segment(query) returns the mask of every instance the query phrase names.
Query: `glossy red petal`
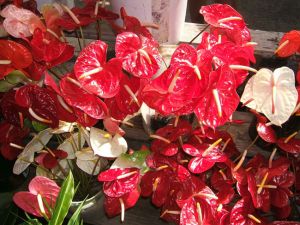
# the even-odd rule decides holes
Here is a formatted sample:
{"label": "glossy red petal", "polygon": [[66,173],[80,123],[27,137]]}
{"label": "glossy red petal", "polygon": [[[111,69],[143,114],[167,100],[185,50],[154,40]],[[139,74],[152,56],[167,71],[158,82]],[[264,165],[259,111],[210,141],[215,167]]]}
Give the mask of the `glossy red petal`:
{"label": "glossy red petal", "polygon": [[134,189],[132,192],[128,193],[121,197],[120,198],[116,198],[106,197],[104,201],[104,207],[106,214],[110,217],[116,216],[117,215],[121,213],[121,208],[120,201],[119,199],[121,198],[124,203],[126,209],[133,207],[135,205],[139,198],[140,194],[138,190],[139,189]]}
{"label": "glossy red petal", "polygon": [[276,207],[281,208],[287,206],[289,203],[289,197],[286,192],[283,189],[279,188],[275,189],[277,190],[272,190],[270,191],[271,197],[270,195],[271,203],[272,205]]}
{"label": "glossy red petal", "polygon": [[[230,6],[226,4],[210,4],[212,5],[202,6],[199,12],[204,16],[204,20],[209,24],[215,27],[225,28],[230,29],[241,29],[245,27],[245,23],[241,15],[234,9]],[[230,20],[222,22],[219,21],[231,17],[236,17],[241,19]]]}
{"label": "glossy red petal", "polygon": [[100,173],[98,176],[98,180],[100,181],[104,181],[104,182],[117,180],[119,176],[122,176],[129,173],[134,175],[135,174],[139,174],[139,170],[136,168],[124,168],[126,169],[121,168],[118,168],[114,169],[110,169]]}
{"label": "glossy red petal", "polygon": [[[194,156],[201,156],[203,152],[203,149],[200,150],[192,145],[188,144],[183,144],[182,147],[183,151],[189,155]],[[207,146],[208,148],[208,145]]]}
{"label": "glossy red petal", "polygon": [[75,79],[71,80],[70,80],[69,76],[65,76],[67,77],[62,78],[60,82],[60,87],[62,95],[65,101],[70,105],[79,109],[80,109],[90,116],[96,119],[102,119],[106,117],[108,111],[106,106],[104,102],[96,96],[88,92],[75,82],[71,82]]}
{"label": "glossy red petal", "polygon": [[256,127],[258,134],[264,141],[271,143],[275,143],[277,140],[276,134],[272,127],[270,126],[268,126],[264,123],[258,123]]}
{"label": "glossy red petal", "polygon": [[27,48],[20,44],[10,40],[0,40],[0,46],[1,50],[0,54],[1,60],[8,60],[9,64],[5,65],[6,64],[0,65],[0,78],[2,78],[10,72],[11,70],[16,69],[22,69],[28,67],[32,62],[32,56],[30,52]]}
{"label": "glossy red petal", "polygon": [[139,181],[139,173],[135,173],[125,178],[113,180],[113,181],[104,182],[103,188],[103,192],[104,192],[106,196],[113,197],[121,197],[121,196],[130,192],[136,188]]}
{"label": "glossy red petal", "polygon": [[287,57],[292,55],[299,51],[300,45],[300,32],[297,30],[293,30],[289,32],[285,34],[284,34],[279,43],[279,46],[276,53],[280,57]]}
{"label": "glossy red petal", "polygon": [[215,162],[207,159],[205,158],[199,157],[195,157],[190,160],[188,167],[191,172],[194,173],[199,174],[197,173],[202,173],[208,170],[214,166]]}
{"label": "glossy red petal", "polygon": [[284,151],[288,152],[289,153],[296,154],[300,153],[300,139],[297,139],[293,138],[286,143],[285,142],[286,138],[281,138],[277,140],[277,143],[278,147]]}
{"label": "glossy red petal", "polygon": [[158,71],[159,67],[158,60],[160,57],[157,49],[148,39],[144,37],[140,37],[133,33],[127,32],[118,35],[116,41],[116,47],[115,45],[117,59],[118,58],[122,59],[123,63],[123,68],[129,72],[133,75],[137,77],[146,78],[150,78]]}
{"label": "glossy red petal", "polygon": [[[222,125],[227,122],[229,118],[236,109],[238,105],[239,101],[239,97],[236,92],[235,87],[235,83],[234,79],[233,74],[230,69],[226,66],[221,66],[218,70],[211,72],[210,77],[210,88],[205,93],[198,103],[198,105],[194,111],[200,121],[201,121],[206,125],[213,128]],[[218,99],[216,99],[216,94],[218,95]]]}
{"label": "glossy red petal", "polygon": [[75,74],[80,83],[88,90],[93,93],[101,97],[106,98],[110,98],[114,96],[118,93],[120,80],[122,76],[121,67],[121,61],[117,59],[113,59],[106,63],[107,44],[99,40],[91,43],[81,51],[76,61],[74,68]]}

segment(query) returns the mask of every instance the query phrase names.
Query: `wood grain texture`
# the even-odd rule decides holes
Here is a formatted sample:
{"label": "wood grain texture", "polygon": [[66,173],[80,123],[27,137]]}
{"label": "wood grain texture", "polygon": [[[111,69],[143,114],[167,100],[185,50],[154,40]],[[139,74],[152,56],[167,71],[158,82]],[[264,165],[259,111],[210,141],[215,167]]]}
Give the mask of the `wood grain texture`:
{"label": "wood grain texture", "polygon": [[[255,49],[255,54],[265,57],[271,57],[274,53],[274,52],[278,45],[278,43],[281,38],[283,34],[282,32],[277,32],[257,30],[253,30],[249,29],[252,36],[253,41],[258,43]],[[184,29],[181,36],[180,42],[187,43],[195,37],[206,25],[202,24],[189,23],[185,22]],[[110,28],[106,24],[102,24],[102,35],[101,39],[108,44],[110,50],[114,50],[115,36]],[[86,40],[86,45],[96,39],[96,29],[92,26],[90,26],[84,29],[85,36],[89,38]],[[67,38],[71,45],[75,46],[77,55],[80,50],[78,44],[78,40],[72,36]],[[192,43],[197,44],[200,40],[200,36]]]}

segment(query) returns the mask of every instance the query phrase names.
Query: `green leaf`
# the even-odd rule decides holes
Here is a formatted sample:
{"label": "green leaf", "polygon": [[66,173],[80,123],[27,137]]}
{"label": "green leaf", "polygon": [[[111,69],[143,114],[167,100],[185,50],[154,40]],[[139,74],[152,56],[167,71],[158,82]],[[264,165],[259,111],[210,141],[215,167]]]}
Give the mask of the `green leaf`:
{"label": "green leaf", "polygon": [[50,221],[49,220],[49,225],[61,225],[63,222],[68,212],[74,196],[74,179],[71,171],[70,171],[68,176],[63,183],[58,197],[56,203],[52,217]]}
{"label": "green leaf", "polygon": [[6,206],[3,212],[2,209],[0,215],[1,220],[1,224],[6,225],[14,225],[16,222],[18,215],[18,207],[14,204],[11,202],[9,205],[9,207]]}
{"label": "green leaf", "polygon": [[29,80],[28,79],[24,74],[22,71],[16,70],[8,74],[5,78],[5,80],[11,84],[15,85],[23,81]]}
{"label": "green leaf", "polygon": [[79,225],[80,223],[80,213],[88,196],[87,196],[78,207],[70,219],[67,225]]}
{"label": "green leaf", "polygon": [[0,80],[0,92],[7,92],[12,88],[16,86],[10,83],[5,80]]}
{"label": "green leaf", "polygon": [[35,121],[32,121],[32,127],[33,127],[35,131],[39,132],[48,128],[48,126],[39,122]]}

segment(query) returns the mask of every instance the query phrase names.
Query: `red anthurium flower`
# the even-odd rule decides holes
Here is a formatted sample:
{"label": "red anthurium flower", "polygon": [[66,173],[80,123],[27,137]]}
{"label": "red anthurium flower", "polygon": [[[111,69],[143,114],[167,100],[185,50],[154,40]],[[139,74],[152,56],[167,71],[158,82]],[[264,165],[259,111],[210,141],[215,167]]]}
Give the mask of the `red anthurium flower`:
{"label": "red anthurium flower", "polygon": [[300,51],[300,32],[297,30],[293,30],[289,32],[285,34],[284,34],[279,43],[279,46],[275,52],[279,57],[287,57],[292,55]]}
{"label": "red anthurium flower", "polygon": [[121,80],[120,83],[120,89],[118,93],[115,97],[115,100],[117,104],[118,110],[124,114],[129,115],[136,113],[140,108],[142,103],[140,99],[140,79],[135,77],[133,77],[129,78],[129,77],[124,75]]}
{"label": "red anthurium flower", "polygon": [[254,208],[250,198],[243,198],[237,202],[234,206],[231,212],[230,217],[230,224],[237,225],[244,224],[251,225],[266,224],[262,218],[257,215]]}
{"label": "red anthurium flower", "polygon": [[36,162],[40,165],[47,169],[52,169],[58,165],[58,160],[67,158],[68,157],[68,153],[62,150],[52,150],[48,152],[43,152],[38,155],[35,159]]}
{"label": "red anthurium flower", "polygon": [[85,90],[81,84],[76,80],[74,79],[74,75],[72,74],[68,74],[63,78],[61,79],[60,84],[60,88],[62,96],[67,103],[73,107],[80,109],[88,115],[96,119],[102,119],[106,117],[107,113],[107,108],[104,102],[99,98],[93,94]]}
{"label": "red anthurium flower", "polygon": [[55,101],[56,106],[57,110],[57,115],[59,119],[60,120],[70,122],[75,122],[77,118],[76,116],[76,112],[74,115],[74,111],[73,107],[67,104],[61,95],[62,95],[60,90],[58,86],[52,77],[47,73],[45,73],[44,84],[46,85],[47,89],[51,91],[51,93],[50,93]]}
{"label": "red anthurium flower", "polygon": [[32,49],[34,58],[38,62],[44,61],[45,62],[47,67],[50,68],[65,62],[69,60],[73,57],[74,51],[74,47],[66,43],[62,42],[56,38],[52,39],[47,37],[46,33],[39,29],[35,29],[32,40],[30,41],[30,45]]}
{"label": "red anthurium flower", "polygon": [[42,62],[37,62],[33,60],[33,62],[27,68],[23,69],[24,74],[26,74],[26,76],[35,81],[39,81],[43,75],[47,68],[45,64]]}
{"label": "red anthurium flower", "polygon": [[257,123],[256,128],[258,135],[265,141],[269,143],[274,143],[277,141],[277,137],[275,131],[270,124],[269,126],[267,122],[268,121],[266,117],[263,116],[255,111],[253,111],[257,119]]}
{"label": "red anthurium flower", "polygon": [[159,68],[159,64],[161,63],[161,57],[159,53],[157,48],[151,40],[145,37],[136,35],[136,34],[129,32],[125,32],[118,35],[116,39],[116,43],[115,47],[117,59],[118,58],[122,59],[123,63],[123,69],[124,69],[133,75],[137,77],[146,78],[150,78],[155,75]]}
{"label": "red anthurium flower", "polygon": [[109,115],[113,118],[119,120],[123,120],[127,115],[127,113],[121,111],[118,106],[116,102],[116,98],[108,98],[110,99],[105,99],[104,101],[107,106],[107,107],[109,111]]}
{"label": "red anthurium flower", "polygon": [[180,198],[176,200],[178,205],[181,209],[180,220],[180,225],[191,224],[215,224],[217,223],[216,219],[217,205],[216,201],[217,197],[211,189],[207,186],[198,178],[192,177],[188,183],[190,183],[189,190],[182,192]]}
{"label": "red anthurium flower", "polygon": [[158,111],[160,114],[164,115],[177,114],[175,115],[187,114],[191,113],[194,109],[197,104],[198,100],[203,94],[204,89],[203,82],[205,83],[205,78],[200,80],[194,70],[198,70],[186,65],[179,67],[175,66],[167,69],[161,75],[145,86],[141,94],[144,102],[150,107]]}
{"label": "red anthurium flower", "polygon": [[60,191],[60,187],[53,181],[48,178],[40,176],[35,176],[30,182],[28,188],[30,192],[18,192],[13,196],[13,200],[15,204],[21,208],[26,212],[31,214],[35,216],[42,217],[46,216],[49,218],[51,215],[48,208],[44,202],[47,202],[47,204],[50,208],[54,208],[56,200]]}
{"label": "red anthurium flower", "polygon": [[73,108],[74,113],[75,111],[75,116],[77,117],[77,121],[75,121],[85,127],[91,127],[95,125],[98,121],[98,119],[96,119],[88,115],[88,114],[81,110],[76,108]]}
{"label": "red anthurium flower", "polygon": [[112,217],[117,215],[121,213],[121,220],[123,223],[125,216],[125,209],[127,209],[132,207],[135,205],[139,198],[140,194],[139,190],[136,187],[135,189],[128,193],[127,193],[120,197],[110,197],[106,196],[104,202],[104,207],[105,211],[109,217]]}
{"label": "red anthurium flower", "polygon": [[210,127],[214,128],[227,122],[229,118],[238,106],[239,101],[239,97],[237,94],[235,89],[236,87],[234,75],[230,69],[226,66],[221,66],[216,71],[212,71],[209,76],[210,80],[209,83],[209,87],[199,101],[197,106],[194,111],[200,121],[201,121],[206,125]]}
{"label": "red anthurium flower", "polygon": [[82,8],[73,8],[72,11],[73,12],[77,15],[84,15],[92,17],[90,18],[98,19],[111,20],[115,20],[119,18],[119,15],[101,6],[101,3],[97,1],[90,1],[85,3],[87,4]]}
{"label": "red anthurium flower", "polygon": [[80,83],[89,91],[103,98],[109,98],[114,97],[118,93],[120,80],[123,75],[121,61],[118,59],[113,59],[106,63],[107,44],[99,40],[91,43],[81,51],[77,59],[74,67],[74,71],[77,78]]}
{"label": "red anthurium flower", "polygon": [[155,171],[149,171],[145,174],[143,176],[141,180],[141,194],[143,197],[147,197],[152,196],[152,202],[155,206],[160,207],[164,204],[167,198],[168,194],[170,190],[170,185],[173,179],[177,179],[176,178],[173,174],[174,172],[172,168],[167,166],[157,167]]}
{"label": "red anthurium flower", "polygon": [[233,39],[237,44],[242,44],[251,40],[250,33],[241,15],[235,10],[230,6],[226,4],[210,4],[212,5],[202,6],[200,12],[204,17],[205,21],[212,26],[213,30],[218,31],[215,33],[221,34],[225,34],[229,38]]}
{"label": "red anthurium flower", "polygon": [[99,174],[98,179],[99,181],[104,182],[103,188],[105,195],[109,196],[110,197],[120,197],[125,194],[129,193],[134,190],[137,186],[140,178],[140,174],[139,169],[135,168],[127,168],[123,169],[117,168],[115,169],[110,169]]}
{"label": "red anthurium flower", "polygon": [[22,129],[19,127],[13,125],[6,122],[2,122],[0,125],[0,131],[1,135],[0,140],[0,149],[1,155],[5,158],[9,160],[15,160],[20,153],[21,153],[23,149],[22,144],[23,146],[22,139],[25,138],[29,133],[29,129]]}
{"label": "red anthurium flower", "polygon": [[212,175],[211,178],[211,184],[214,189],[218,191],[217,195],[218,199],[218,201],[222,204],[229,204],[232,200],[235,195],[235,192],[232,186],[234,183],[229,169],[225,167],[224,169],[218,169],[214,170]]}
{"label": "red anthurium flower", "polygon": [[223,139],[218,139],[217,141],[210,145],[206,143],[200,144],[198,144],[196,148],[195,146],[188,144],[183,144],[182,149],[183,147],[183,151],[190,155],[194,157],[190,161],[188,167],[189,165],[189,170],[194,173],[202,173],[213,167],[216,162],[223,162],[227,160],[227,158],[225,154],[221,151],[220,143]]}
{"label": "red anthurium flower", "polygon": [[11,35],[16,38],[27,37],[31,36],[36,28],[41,28],[39,29],[45,30],[45,27],[39,17],[32,12],[28,10],[23,8],[19,8],[13,5],[7,5],[1,12],[1,16],[5,18],[4,22],[3,20],[3,25],[6,31]]}
{"label": "red anthurium flower", "polygon": [[29,114],[31,118],[35,120],[46,124],[52,127],[57,127],[58,125],[57,111],[55,101],[52,96],[49,90],[45,88],[42,88],[36,85],[27,85],[20,88],[16,91],[15,98],[17,104],[22,107],[27,108]]}
{"label": "red anthurium flower", "polygon": [[152,36],[148,29],[143,25],[141,23],[137,18],[132,16],[128,16],[125,10],[126,9],[122,7],[120,10],[121,17],[123,20],[125,31],[132,32],[138,35],[141,35],[150,39],[152,39]]}
{"label": "red anthurium flower", "polygon": [[120,10],[121,19],[123,20],[123,27],[118,26],[116,23],[112,22],[110,22],[111,25],[115,32],[119,34],[123,32],[132,32],[139,36],[143,36],[148,38],[152,40],[155,44],[157,47],[158,45],[158,43],[153,39],[152,35],[146,26],[142,25],[138,18],[132,16],[128,16],[124,8],[122,7]]}
{"label": "red anthurium flower", "polygon": [[205,21],[209,24],[215,27],[228,28],[228,29],[241,28],[245,26],[245,23],[241,15],[234,9],[230,6],[226,4],[210,4],[212,5],[203,6],[201,7],[200,12],[204,17]]}
{"label": "red anthurium flower", "polygon": [[243,83],[246,78],[248,74],[247,70],[240,69],[236,69],[240,66],[249,67],[250,63],[250,61],[254,63],[255,63],[254,51],[253,48],[249,50],[249,47],[245,47],[239,46],[231,42],[223,42],[225,43],[218,44],[212,47],[210,51],[213,57],[212,59],[212,63],[216,69],[220,66],[227,65],[232,69],[232,70],[234,74],[236,83],[236,87]]}
{"label": "red anthurium flower", "polygon": [[63,9],[65,12],[57,21],[57,25],[69,31],[72,31],[79,28],[79,27],[83,27],[88,25],[93,22],[96,20],[89,15],[77,14],[76,11],[77,10],[75,7],[75,12],[73,7],[73,9],[69,9],[67,6],[63,5],[61,5]]}
{"label": "red anthurium flower", "polygon": [[168,125],[157,130],[154,135],[149,136],[155,139],[151,144],[151,151],[156,152],[166,156],[171,156],[176,155],[179,149],[179,144],[178,142],[181,137],[182,139],[187,136],[191,133],[192,129],[191,125],[185,120],[179,120],[176,126],[172,123]]}
{"label": "red anthurium flower", "polygon": [[289,161],[285,158],[282,157],[275,160],[270,164],[271,168],[260,167],[256,170],[251,168],[247,175],[248,181],[248,189],[251,195],[253,203],[256,208],[261,208],[264,212],[268,212],[270,209],[270,205],[274,205],[274,206],[279,208],[284,207],[289,204],[289,197],[293,194],[289,189],[293,184],[295,180],[295,176],[290,172],[288,171],[289,165]]}
{"label": "red anthurium flower", "polygon": [[300,139],[295,138],[295,135],[298,133],[295,133],[290,136],[285,138],[279,138],[276,143],[278,147],[284,151],[292,154],[296,154],[300,153]]}
{"label": "red anthurium flower", "polygon": [[15,95],[16,91],[12,90],[8,91],[10,92],[5,93],[3,97],[0,101],[1,105],[1,111],[3,116],[6,121],[15,126],[17,126],[23,128],[24,124],[24,119],[27,117],[28,113],[26,109],[18,105],[15,100]]}
{"label": "red anthurium flower", "polygon": [[16,69],[23,69],[29,66],[32,62],[32,56],[30,52],[27,48],[20,44],[10,40],[0,40],[0,46],[1,50],[0,55],[0,79],[1,79],[5,76],[11,72]]}

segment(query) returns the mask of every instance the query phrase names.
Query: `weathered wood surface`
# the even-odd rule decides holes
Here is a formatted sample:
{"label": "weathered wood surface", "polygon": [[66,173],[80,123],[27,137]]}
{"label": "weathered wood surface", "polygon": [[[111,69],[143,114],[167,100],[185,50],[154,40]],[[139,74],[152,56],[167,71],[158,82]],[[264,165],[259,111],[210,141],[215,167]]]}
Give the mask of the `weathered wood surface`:
{"label": "weathered wood surface", "polygon": [[[255,49],[255,53],[264,57],[269,57],[273,55],[276,48],[281,37],[282,37],[283,33],[279,32],[275,32],[258,30],[250,30],[253,40],[253,41],[258,43]],[[188,23],[186,21],[182,35],[180,41],[186,43],[193,39],[206,25],[202,24]],[[101,40],[105,41],[109,46],[109,48],[111,51],[114,47],[115,37],[113,33],[110,28],[106,24],[102,24],[102,33]],[[86,40],[86,44],[96,39],[97,37],[95,27],[92,25],[84,30],[85,36],[89,38]],[[75,45],[77,54],[80,50],[78,44],[78,40],[73,37],[69,37],[68,40],[74,47]],[[192,43],[196,44],[199,43],[200,37],[199,37]]]}

